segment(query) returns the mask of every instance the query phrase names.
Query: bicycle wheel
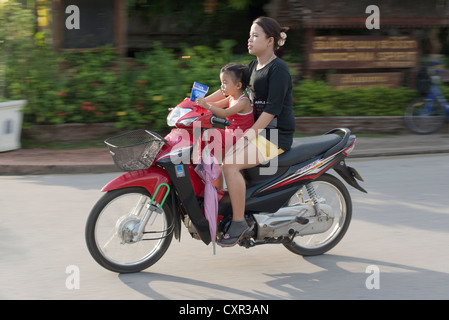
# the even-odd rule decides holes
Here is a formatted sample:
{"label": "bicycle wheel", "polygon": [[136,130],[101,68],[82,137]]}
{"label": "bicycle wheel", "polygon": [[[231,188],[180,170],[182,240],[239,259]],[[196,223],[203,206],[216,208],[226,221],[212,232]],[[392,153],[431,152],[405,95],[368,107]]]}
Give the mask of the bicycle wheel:
{"label": "bicycle wheel", "polygon": [[407,106],[404,119],[407,126],[412,132],[419,134],[429,134],[435,132],[441,128],[444,123],[445,119],[445,112],[443,108],[439,102],[435,99],[428,99],[423,97],[414,100]]}

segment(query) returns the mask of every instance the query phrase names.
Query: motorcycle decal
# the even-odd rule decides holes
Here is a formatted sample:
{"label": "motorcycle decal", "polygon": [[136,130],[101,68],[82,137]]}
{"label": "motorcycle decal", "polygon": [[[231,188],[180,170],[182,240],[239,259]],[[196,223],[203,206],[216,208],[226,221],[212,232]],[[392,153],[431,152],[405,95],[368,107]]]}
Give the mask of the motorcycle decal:
{"label": "motorcycle decal", "polygon": [[185,177],[185,173],[183,167],[183,165],[178,165],[174,168],[176,168],[176,176],[177,178],[184,177]]}
{"label": "motorcycle decal", "polygon": [[291,175],[268,186],[260,190],[260,192],[270,190],[296,182],[308,178],[314,179],[334,165],[338,161],[336,160],[328,165],[328,163],[335,159],[336,155],[323,159],[319,159],[302,168],[301,168]]}
{"label": "motorcycle decal", "polygon": [[188,147],[184,147],[177,149],[175,149],[168,153],[164,155],[157,158],[157,161],[168,159],[174,163],[176,163],[176,161],[180,162],[181,161],[180,159],[188,158],[190,155],[190,154],[192,147],[190,146],[186,146]]}

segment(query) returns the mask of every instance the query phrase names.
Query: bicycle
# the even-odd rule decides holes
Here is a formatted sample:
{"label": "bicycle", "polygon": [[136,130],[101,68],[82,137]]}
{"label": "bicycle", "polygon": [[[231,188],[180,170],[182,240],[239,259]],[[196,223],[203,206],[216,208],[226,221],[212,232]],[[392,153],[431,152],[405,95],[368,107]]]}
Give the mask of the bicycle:
{"label": "bicycle", "polygon": [[[440,82],[440,76],[434,75],[429,78],[431,78],[431,82],[429,90],[426,96],[421,97],[414,100],[406,107],[404,118],[406,125],[412,132],[419,134],[430,134],[439,130],[445,122],[449,121],[449,104],[443,94],[439,84]],[[435,72],[446,72],[443,70],[435,70]]]}

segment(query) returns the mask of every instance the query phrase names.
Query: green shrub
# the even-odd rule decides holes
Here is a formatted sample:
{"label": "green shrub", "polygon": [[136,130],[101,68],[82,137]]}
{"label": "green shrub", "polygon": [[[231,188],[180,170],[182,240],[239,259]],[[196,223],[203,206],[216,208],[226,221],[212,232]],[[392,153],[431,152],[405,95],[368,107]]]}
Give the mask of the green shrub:
{"label": "green shrub", "polygon": [[[10,56],[7,72],[6,93],[8,99],[27,99],[28,103],[24,111],[24,125],[43,124],[113,122],[117,127],[131,130],[137,128],[146,128],[157,131],[166,130],[167,109],[173,107],[189,95],[193,82],[197,81],[209,86],[211,93],[220,87],[219,71],[222,66],[231,61],[247,63],[254,57],[248,55],[236,56],[232,54],[232,49],[236,42],[227,40],[220,43],[216,49],[205,46],[186,47],[180,52],[176,53],[157,44],[150,52],[142,53],[133,59],[119,57],[113,49],[107,47],[97,52],[71,53],[57,53],[43,44],[35,44],[22,55]],[[295,116],[345,116],[402,115],[406,104],[417,96],[416,92],[407,88],[388,89],[384,88],[344,90],[335,90],[325,82],[305,80],[294,86],[293,92]]]}
{"label": "green shrub", "polygon": [[66,53],[59,54],[46,47],[35,46],[28,51],[27,58],[10,59],[6,89],[7,97],[11,99],[28,99],[28,104],[24,111],[24,126],[35,124],[83,123],[104,122],[115,122],[117,127],[132,129],[146,127],[156,130],[164,128],[168,108],[173,107],[189,95],[194,80],[205,84],[215,91],[220,86],[219,71],[223,64],[232,61],[248,62],[247,57],[234,57],[232,53],[233,41],[222,41],[216,50],[203,46],[184,48],[183,53],[179,55],[157,43],[151,52],[142,53],[134,59],[121,59],[112,48],[104,47],[100,52]]}
{"label": "green shrub", "polygon": [[374,88],[365,88],[341,90],[333,89],[327,82],[306,80],[294,87],[293,91],[294,99],[294,110],[295,116],[395,116],[402,115],[406,106],[410,101],[418,96],[416,91],[405,87],[393,88],[391,89],[382,87]]}

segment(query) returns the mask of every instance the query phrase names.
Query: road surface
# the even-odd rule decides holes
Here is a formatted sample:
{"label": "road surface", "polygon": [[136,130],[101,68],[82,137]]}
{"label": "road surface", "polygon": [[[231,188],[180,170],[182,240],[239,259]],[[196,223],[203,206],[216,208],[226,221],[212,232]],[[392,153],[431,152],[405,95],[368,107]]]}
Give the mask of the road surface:
{"label": "road surface", "polygon": [[180,242],[174,241],[164,257],[152,267],[140,273],[120,275],[103,269],[91,258],[85,245],[84,234],[85,221],[91,208],[101,195],[100,188],[117,174],[21,176],[0,176],[0,299],[258,299],[449,299],[449,154],[423,157],[398,157],[348,160],[348,165],[355,167],[365,179],[363,186],[370,193],[364,194],[350,187],[354,206],[352,223],[344,239],[332,250],[324,255],[313,257],[296,256],[280,245],[268,245],[247,249],[239,247],[217,249],[216,256],[212,252],[212,247],[192,238],[184,231]]}

